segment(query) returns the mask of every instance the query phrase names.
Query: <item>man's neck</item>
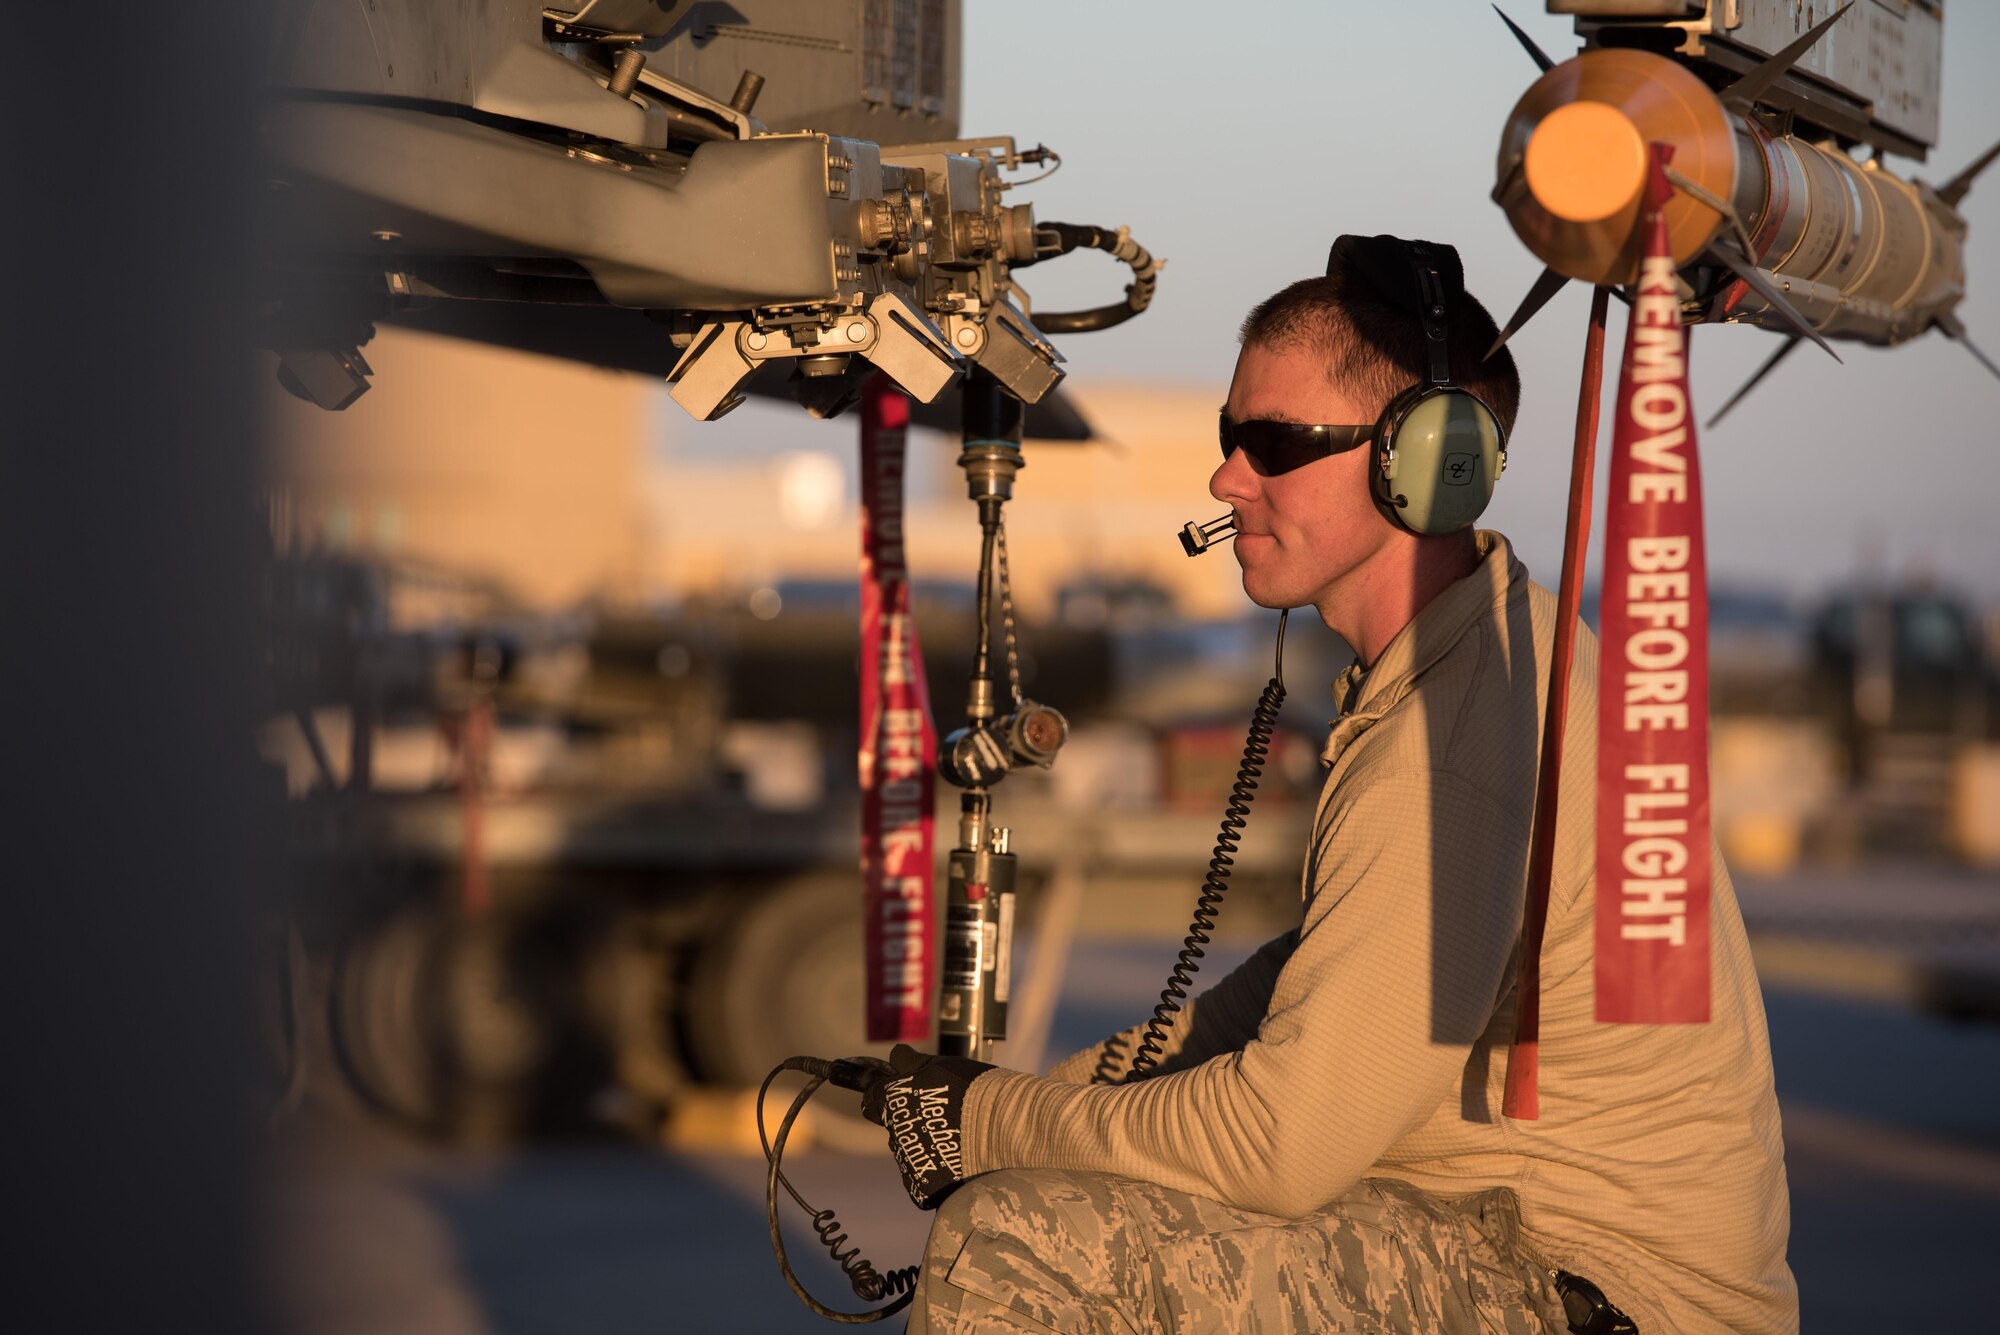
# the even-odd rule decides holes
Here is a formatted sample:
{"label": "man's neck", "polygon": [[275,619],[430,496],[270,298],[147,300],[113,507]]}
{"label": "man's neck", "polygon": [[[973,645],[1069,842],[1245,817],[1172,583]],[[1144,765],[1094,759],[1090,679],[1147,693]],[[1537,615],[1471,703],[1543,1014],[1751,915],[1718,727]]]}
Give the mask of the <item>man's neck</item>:
{"label": "man's neck", "polygon": [[1470,530],[1440,538],[1402,537],[1386,546],[1315,600],[1323,621],[1353,649],[1363,669],[1371,668],[1384,649],[1430,602],[1454,582],[1476,570],[1480,560],[1475,537]]}

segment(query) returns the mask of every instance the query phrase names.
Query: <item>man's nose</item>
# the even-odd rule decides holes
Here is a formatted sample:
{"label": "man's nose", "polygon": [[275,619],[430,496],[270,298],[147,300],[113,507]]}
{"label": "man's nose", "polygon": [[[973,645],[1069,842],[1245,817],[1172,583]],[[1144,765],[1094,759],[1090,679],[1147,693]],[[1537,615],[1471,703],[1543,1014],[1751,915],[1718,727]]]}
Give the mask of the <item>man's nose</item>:
{"label": "man's nose", "polygon": [[1239,447],[1230,454],[1211,476],[1209,491],[1212,497],[1219,501],[1234,504],[1254,499],[1259,491],[1259,479],[1245,451]]}

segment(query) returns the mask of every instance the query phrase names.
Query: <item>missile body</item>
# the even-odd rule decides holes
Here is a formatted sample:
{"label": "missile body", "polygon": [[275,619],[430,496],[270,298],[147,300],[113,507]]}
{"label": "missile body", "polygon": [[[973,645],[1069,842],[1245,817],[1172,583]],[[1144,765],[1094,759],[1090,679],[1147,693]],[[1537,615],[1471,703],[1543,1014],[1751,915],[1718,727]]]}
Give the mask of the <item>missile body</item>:
{"label": "missile body", "polygon": [[1639,50],[1599,47],[1549,69],[1517,102],[1501,139],[1495,197],[1524,243],[1556,274],[1593,283],[1627,284],[1639,276],[1636,220],[1644,191],[1648,142],[1672,144],[1676,193],[1666,212],[1671,246],[1685,284],[1689,320],[1785,325],[1791,322],[1772,300],[1723,263],[1722,250],[1743,251],[1810,328],[1827,337],[1893,345],[1953,320],[1952,309],[1964,295],[1964,221],[1952,205],[1923,183],[1900,180],[1873,160],[1856,163],[1836,143],[1809,141],[1720,96],[1690,70],[1668,58]]}
{"label": "missile body", "polygon": [[[1825,336],[1892,345],[1921,333],[1948,314],[1964,295],[1964,220],[1926,186],[1897,178],[1873,160],[1859,164],[1837,147],[1770,133],[1752,119],[1738,116],[1741,173],[1736,209],[1751,232],[1757,262],[1780,281],[1793,306]],[[1739,282],[1731,284],[1707,313],[1709,319],[1778,323],[1770,306]]]}

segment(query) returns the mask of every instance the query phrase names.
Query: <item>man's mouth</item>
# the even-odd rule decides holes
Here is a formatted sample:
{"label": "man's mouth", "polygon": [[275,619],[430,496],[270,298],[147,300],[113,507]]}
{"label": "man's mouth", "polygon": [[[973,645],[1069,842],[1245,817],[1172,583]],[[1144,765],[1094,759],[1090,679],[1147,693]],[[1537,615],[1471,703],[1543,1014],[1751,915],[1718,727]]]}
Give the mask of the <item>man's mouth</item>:
{"label": "man's mouth", "polygon": [[1239,530],[1232,545],[1239,565],[1247,567],[1252,561],[1261,560],[1260,554],[1265,544],[1275,542],[1271,534],[1255,530]]}

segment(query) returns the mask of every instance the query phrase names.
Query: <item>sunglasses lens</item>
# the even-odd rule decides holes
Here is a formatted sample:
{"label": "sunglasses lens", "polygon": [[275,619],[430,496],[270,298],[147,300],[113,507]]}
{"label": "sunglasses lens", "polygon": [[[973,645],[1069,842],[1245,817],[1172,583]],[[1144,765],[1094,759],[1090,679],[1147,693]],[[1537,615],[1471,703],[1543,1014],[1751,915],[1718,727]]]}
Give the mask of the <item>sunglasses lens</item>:
{"label": "sunglasses lens", "polygon": [[1265,420],[1232,423],[1224,414],[1219,423],[1220,448],[1225,461],[1238,447],[1246,452],[1259,474],[1280,475],[1322,458],[1357,447],[1373,436],[1373,427],[1331,427]]}
{"label": "sunglasses lens", "polygon": [[1325,433],[1310,427],[1287,423],[1256,421],[1245,424],[1245,449],[1267,474],[1283,474],[1325,457],[1328,453]]}
{"label": "sunglasses lens", "polygon": [[1326,456],[1327,451],[1323,433],[1299,424],[1255,420],[1224,427],[1223,446],[1225,459],[1235,448],[1242,448],[1260,473],[1270,475],[1285,473]]}

